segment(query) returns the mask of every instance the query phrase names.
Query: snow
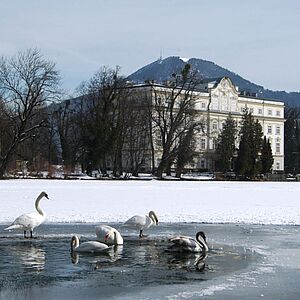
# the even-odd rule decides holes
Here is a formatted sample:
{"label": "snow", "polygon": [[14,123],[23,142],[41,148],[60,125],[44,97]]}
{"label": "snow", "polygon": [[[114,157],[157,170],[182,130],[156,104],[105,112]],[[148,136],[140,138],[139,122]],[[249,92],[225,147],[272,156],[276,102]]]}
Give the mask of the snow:
{"label": "snow", "polygon": [[157,213],[160,222],[190,222],[223,223],[272,224],[287,224],[300,225],[300,202],[298,197],[300,193],[300,184],[296,182],[254,182],[182,181],[165,181],[149,180],[145,181],[85,180],[48,180],[21,179],[0,181],[0,223],[8,224],[21,214],[33,211],[35,199],[42,190],[48,193],[50,200],[43,198],[41,204],[47,215],[46,222],[89,222],[93,223],[110,222],[123,222],[135,214],[147,214],[151,209]]}
{"label": "snow", "polygon": [[189,58],[181,57],[180,58],[181,60],[186,63],[187,62],[189,61]]}

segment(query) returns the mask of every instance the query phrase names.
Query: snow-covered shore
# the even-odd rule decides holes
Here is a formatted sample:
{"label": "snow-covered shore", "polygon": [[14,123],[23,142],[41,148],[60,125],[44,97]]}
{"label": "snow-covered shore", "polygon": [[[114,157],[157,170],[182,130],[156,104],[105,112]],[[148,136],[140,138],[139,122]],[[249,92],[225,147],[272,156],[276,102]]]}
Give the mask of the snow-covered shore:
{"label": "snow-covered shore", "polygon": [[177,181],[84,181],[74,180],[70,181],[60,180],[9,180],[0,182],[0,223],[11,223],[19,214],[34,211],[34,200],[43,189],[48,193],[50,200],[43,198],[41,205],[47,215],[46,222],[122,222],[134,214],[146,214],[151,210],[155,210],[161,222],[191,222],[224,223],[273,224],[289,224],[300,225],[300,183],[294,182],[203,182]]}

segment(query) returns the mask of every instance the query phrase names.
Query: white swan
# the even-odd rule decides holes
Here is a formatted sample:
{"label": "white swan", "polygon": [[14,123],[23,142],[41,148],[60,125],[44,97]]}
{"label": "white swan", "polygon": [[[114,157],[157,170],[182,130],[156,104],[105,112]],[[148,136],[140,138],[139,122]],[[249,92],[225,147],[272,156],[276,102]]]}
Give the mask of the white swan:
{"label": "white swan", "polygon": [[158,225],[158,219],[154,211],[150,211],[149,214],[149,216],[144,216],[136,215],[132,217],[123,224],[123,226],[125,226],[131,228],[140,230],[139,236],[141,239],[144,235],[143,236],[143,231],[144,229],[148,229],[150,227],[154,224]]}
{"label": "white swan", "polygon": [[112,248],[103,243],[96,241],[90,241],[84,242],[80,244],[80,242],[78,236],[77,237],[76,235],[72,237],[71,242],[71,251],[82,253],[96,253],[103,252]]}
{"label": "white swan", "polygon": [[47,193],[43,192],[41,192],[39,196],[37,198],[35,202],[35,207],[37,211],[29,214],[24,214],[20,216],[8,227],[3,230],[11,230],[15,229],[20,230],[24,230],[24,238],[26,238],[26,231],[30,229],[30,238],[32,238],[33,230],[35,228],[39,226],[45,219],[46,215],[40,206],[40,200],[44,197],[48,198],[49,200]]}
{"label": "white swan", "polygon": [[206,242],[206,238],[205,233],[201,231],[196,234],[196,239],[192,238],[193,237],[181,236],[177,236],[170,239],[169,238],[169,242],[173,244],[167,249],[167,251],[174,252],[204,252],[204,253],[208,251],[208,246]]}
{"label": "white swan", "polygon": [[123,245],[123,239],[119,231],[112,227],[107,225],[99,225],[95,227],[96,234],[101,243],[102,241],[108,245]]}

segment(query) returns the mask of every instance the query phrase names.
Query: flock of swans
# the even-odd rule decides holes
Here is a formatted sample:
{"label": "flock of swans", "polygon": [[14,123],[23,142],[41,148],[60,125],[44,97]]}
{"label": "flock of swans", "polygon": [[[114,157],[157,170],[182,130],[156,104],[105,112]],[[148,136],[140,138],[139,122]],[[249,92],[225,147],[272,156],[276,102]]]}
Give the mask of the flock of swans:
{"label": "flock of swans", "polygon": [[[123,245],[124,240],[119,231],[112,227],[107,225],[97,225],[95,230],[98,241],[89,241],[80,243],[78,235],[73,236],[71,240],[71,251],[81,253],[97,253],[105,251],[117,245]],[[24,233],[24,238],[27,238],[26,232],[30,230],[30,238],[33,238],[33,230],[44,222],[46,215],[40,206],[40,202],[43,197],[49,199],[47,193],[41,192],[35,202],[35,207],[37,212],[35,212],[28,214],[24,214],[15,219],[13,223],[4,230],[22,230]],[[196,238],[178,235],[169,239],[169,246],[165,251],[174,252],[181,252],[204,253],[208,251],[205,233],[201,231],[196,234]],[[150,211],[148,216],[135,215],[125,222],[122,226],[129,228],[134,229],[139,231],[139,238],[146,237],[143,233],[144,230],[149,228],[154,225],[158,225],[158,218],[154,211]]]}

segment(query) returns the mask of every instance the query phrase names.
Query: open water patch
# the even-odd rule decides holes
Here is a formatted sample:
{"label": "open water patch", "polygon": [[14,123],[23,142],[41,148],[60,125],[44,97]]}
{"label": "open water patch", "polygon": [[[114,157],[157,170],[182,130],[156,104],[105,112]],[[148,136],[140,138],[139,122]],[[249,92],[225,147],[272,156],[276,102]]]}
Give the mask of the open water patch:
{"label": "open water patch", "polygon": [[[165,251],[168,246],[168,238],[179,233],[194,236],[200,224],[175,224],[162,224],[149,232],[149,237],[142,239],[138,239],[138,233],[127,231],[123,233],[124,245],[115,247],[106,253],[94,255],[82,254],[70,254],[70,240],[73,234],[77,234],[81,237],[81,241],[96,239],[94,232],[94,225],[88,224],[50,224],[40,226],[37,239],[24,239],[21,234],[8,233],[0,236],[0,299],[15,298],[21,299],[45,297],[49,299],[64,295],[79,299],[80,297],[95,298],[99,295],[107,297],[120,297],[129,291],[175,285],[197,284],[244,269],[259,258],[258,254],[243,247],[208,242],[210,249],[207,255],[170,253]],[[123,230],[120,224],[113,224],[121,231]],[[81,295],[84,290],[86,295]]]}

